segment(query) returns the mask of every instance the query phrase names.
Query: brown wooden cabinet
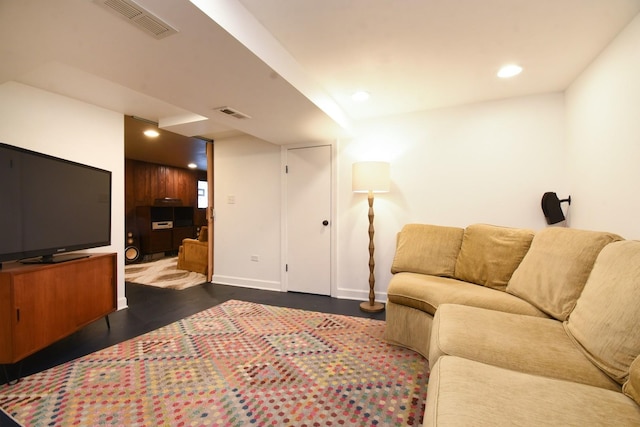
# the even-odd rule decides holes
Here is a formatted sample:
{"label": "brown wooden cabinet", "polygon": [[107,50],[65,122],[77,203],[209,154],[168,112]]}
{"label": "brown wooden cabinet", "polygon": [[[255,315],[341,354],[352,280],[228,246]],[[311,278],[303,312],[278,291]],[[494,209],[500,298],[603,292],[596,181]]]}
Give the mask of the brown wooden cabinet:
{"label": "brown wooden cabinet", "polygon": [[194,208],[186,206],[137,206],[136,211],[137,225],[141,246],[141,251],[143,255],[164,252],[177,251],[183,239],[188,237],[194,239],[196,227],[194,225]]}
{"label": "brown wooden cabinet", "polygon": [[[197,180],[206,180],[206,171],[199,171],[172,167],[149,163],[131,159],[125,159],[125,225],[127,234],[131,232],[133,239],[140,243],[135,245],[140,251],[143,245],[140,238],[143,233],[147,236],[146,244],[148,249],[143,252],[148,253],[164,252],[168,244],[168,233],[154,233],[158,237],[151,237],[145,224],[138,230],[137,207],[157,205],[156,200],[165,198],[179,199],[182,206],[187,207],[197,206]],[[207,224],[206,209],[193,209],[193,225],[200,226]],[[171,235],[172,240],[171,247],[175,247],[173,239],[178,238],[180,233],[188,237],[194,237],[196,228],[192,228],[193,232],[186,229],[179,230]]]}
{"label": "brown wooden cabinet", "polygon": [[33,265],[24,265],[17,262],[3,264],[0,274],[0,364],[8,364],[17,362],[60,339],[64,338],[86,325],[116,310],[116,279],[117,273],[116,253],[111,254],[92,254],[87,257],[57,264]]}

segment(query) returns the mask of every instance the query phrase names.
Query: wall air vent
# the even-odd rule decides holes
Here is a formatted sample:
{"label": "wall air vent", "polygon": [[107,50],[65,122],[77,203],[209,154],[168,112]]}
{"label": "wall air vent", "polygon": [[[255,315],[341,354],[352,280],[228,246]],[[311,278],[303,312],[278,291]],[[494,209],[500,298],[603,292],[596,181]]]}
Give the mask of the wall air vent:
{"label": "wall air vent", "polygon": [[177,30],[161,19],[131,0],[94,0],[94,2],[118,16],[126,20],[138,28],[157,39],[161,39],[178,32]]}
{"label": "wall air vent", "polygon": [[239,119],[250,119],[251,117],[239,111],[229,107],[224,106],[226,107],[221,107],[214,109],[222,113],[233,117]]}

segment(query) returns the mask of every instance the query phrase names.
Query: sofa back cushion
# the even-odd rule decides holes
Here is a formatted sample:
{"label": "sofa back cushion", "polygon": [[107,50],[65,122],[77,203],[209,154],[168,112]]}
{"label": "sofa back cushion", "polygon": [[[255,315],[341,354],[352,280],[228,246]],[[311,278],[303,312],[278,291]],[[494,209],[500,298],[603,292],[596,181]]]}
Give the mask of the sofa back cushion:
{"label": "sofa back cushion", "polygon": [[465,228],[461,247],[455,267],[455,278],[465,281],[504,291],[511,277],[530,247],[534,234],[532,230],[502,227],[483,224],[476,224]]}
{"label": "sofa back cushion", "polygon": [[610,233],[555,227],[549,227],[536,233],[529,250],[512,276],[506,289],[510,293],[524,299],[551,316],[562,321],[566,319],[573,309],[591,271],[596,258],[604,246],[612,242],[622,240],[620,236]]}
{"label": "sofa back cushion", "polygon": [[624,384],[622,389],[624,394],[625,394],[634,400],[638,404],[640,405],[640,355],[634,359],[631,365],[629,371],[629,375],[628,379]]}
{"label": "sofa back cushion", "polygon": [[397,246],[391,269],[391,273],[409,272],[448,277],[453,277],[456,261],[461,246],[464,230],[460,228],[423,224],[406,224],[398,235]]}
{"label": "sofa back cushion", "polygon": [[208,240],[208,227],[206,226],[202,226],[199,233],[198,240],[201,242],[207,242]]}
{"label": "sofa back cushion", "polygon": [[631,364],[640,353],[640,241],[620,241],[606,246],[597,258],[594,267],[575,308],[564,325],[567,332],[585,352],[592,362],[615,380],[622,384],[627,380]]}

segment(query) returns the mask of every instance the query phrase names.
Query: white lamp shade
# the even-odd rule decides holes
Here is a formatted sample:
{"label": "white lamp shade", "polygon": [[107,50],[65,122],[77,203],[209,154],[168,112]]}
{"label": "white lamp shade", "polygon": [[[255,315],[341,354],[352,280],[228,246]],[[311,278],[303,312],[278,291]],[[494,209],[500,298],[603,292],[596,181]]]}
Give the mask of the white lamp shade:
{"label": "white lamp shade", "polygon": [[352,165],[352,188],[353,192],[363,193],[367,193],[370,191],[375,193],[382,192],[388,192],[390,188],[390,164],[387,162],[368,161],[366,162],[357,162]]}

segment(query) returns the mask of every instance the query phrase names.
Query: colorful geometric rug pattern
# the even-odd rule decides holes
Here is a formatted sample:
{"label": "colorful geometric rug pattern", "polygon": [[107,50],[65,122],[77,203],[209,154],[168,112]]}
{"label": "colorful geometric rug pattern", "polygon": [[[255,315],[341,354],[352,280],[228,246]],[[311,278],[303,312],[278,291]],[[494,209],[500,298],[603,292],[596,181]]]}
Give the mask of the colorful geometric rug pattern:
{"label": "colorful geometric rug pattern", "polygon": [[154,425],[177,426],[342,426],[421,425],[428,380],[428,362],[417,353],[385,343],[382,338],[385,325],[383,321],[270,306],[232,300],[136,338],[22,379],[17,385],[0,385],[0,407],[26,426],[141,426]]}

